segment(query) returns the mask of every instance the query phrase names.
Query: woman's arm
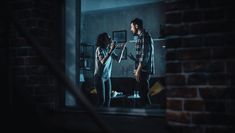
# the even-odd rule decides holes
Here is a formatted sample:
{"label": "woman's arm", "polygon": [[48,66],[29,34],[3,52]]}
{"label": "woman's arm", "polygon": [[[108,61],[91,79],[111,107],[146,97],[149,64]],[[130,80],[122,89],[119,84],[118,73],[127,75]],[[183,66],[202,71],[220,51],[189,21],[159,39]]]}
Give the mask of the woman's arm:
{"label": "woman's arm", "polygon": [[104,56],[99,56],[99,61],[100,59],[101,64],[105,64],[106,62],[113,52],[116,46],[114,43],[112,43],[109,51],[108,54],[107,54]]}

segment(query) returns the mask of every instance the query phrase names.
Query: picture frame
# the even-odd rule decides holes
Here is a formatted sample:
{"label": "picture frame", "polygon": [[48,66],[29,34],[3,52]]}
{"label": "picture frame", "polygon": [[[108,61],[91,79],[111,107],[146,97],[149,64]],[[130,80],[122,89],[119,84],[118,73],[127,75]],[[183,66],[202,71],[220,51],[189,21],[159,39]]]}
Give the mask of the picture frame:
{"label": "picture frame", "polygon": [[113,40],[117,42],[118,43],[125,43],[127,40],[127,31],[125,30],[120,30],[118,31],[114,31],[112,32],[112,36]]}

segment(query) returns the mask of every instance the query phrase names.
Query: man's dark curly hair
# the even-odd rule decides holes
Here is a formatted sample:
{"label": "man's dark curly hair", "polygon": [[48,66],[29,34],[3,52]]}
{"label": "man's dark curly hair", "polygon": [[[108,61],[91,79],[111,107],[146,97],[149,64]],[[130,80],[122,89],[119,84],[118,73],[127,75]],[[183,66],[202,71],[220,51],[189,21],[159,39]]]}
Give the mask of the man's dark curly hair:
{"label": "man's dark curly hair", "polygon": [[137,24],[139,27],[140,28],[142,29],[143,27],[143,23],[142,19],[138,18],[136,18],[132,20],[131,23],[135,24],[133,25]]}

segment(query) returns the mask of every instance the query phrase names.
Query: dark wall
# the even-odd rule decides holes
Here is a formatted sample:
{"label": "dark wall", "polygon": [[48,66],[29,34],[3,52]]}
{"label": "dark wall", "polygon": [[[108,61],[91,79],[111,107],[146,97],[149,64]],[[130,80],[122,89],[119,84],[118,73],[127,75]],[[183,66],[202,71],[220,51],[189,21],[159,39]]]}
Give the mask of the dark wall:
{"label": "dark wall", "polygon": [[[8,29],[9,35],[8,55],[9,55],[8,61],[9,67],[9,79],[11,87],[10,89],[11,91],[12,110],[10,111],[16,112],[20,111],[24,112],[31,111],[40,111],[41,108],[45,108],[51,110],[56,110],[59,105],[59,85],[57,80],[55,76],[49,68],[47,64],[27,39],[18,28],[14,25],[12,19],[9,24],[10,28]],[[11,12],[13,17],[21,24],[26,28],[22,30],[27,30],[35,39],[34,41],[38,43],[43,47],[43,51],[49,55],[49,57],[53,58],[55,62],[60,63],[63,55],[62,49],[62,45],[59,39],[62,37],[60,36],[61,30],[61,22],[62,22],[60,18],[61,14],[60,1],[54,0],[47,1],[41,0],[16,0],[8,2],[9,8]]]}
{"label": "dark wall", "polygon": [[11,126],[10,128],[2,127],[9,131],[18,130],[33,132],[39,132],[44,130],[48,127],[44,127],[41,120],[46,120],[45,116],[42,115],[42,112],[56,110],[59,105],[59,85],[56,79],[49,69],[47,65],[23,35],[15,26],[11,17],[17,18],[18,22],[27,27],[23,30],[29,30],[30,35],[34,36],[39,44],[44,47],[46,52],[58,62],[62,61],[63,52],[62,45],[59,40],[61,23],[60,17],[61,17],[60,1],[54,0],[47,1],[39,0],[15,0],[9,1],[5,0],[0,3],[0,72],[2,111],[3,111],[2,120],[7,126]]}
{"label": "dark wall", "polygon": [[234,17],[232,17],[233,10],[232,1],[208,0],[165,0],[166,4],[166,9],[165,13],[166,21],[165,29],[167,36],[167,50],[166,57],[167,63],[166,67],[167,75],[166,80],[167,90],[167,121],[173,132],[188,133],[193,132],[208,133],[227,132],[232,130],[235,118],[234,113],[234,67],[235,63],[234,54],[235,49],[234,46],[235,41],[233,40],[235,34],[234,23]]}
{"label": "dark wall", "polygon": [[[6,8],[5,7],[4,8],[5,4],[3,1],[2,4],[0,6],[0,74],[0,80],[2,91],[1,93],[2,101],[4,101],[4,105],[10,105],[10,101],[9,97],[10,93],[8,80],[9,76],[8,67],[8,54],[9,46],[8,48],[9,41],[8,37],[9,21],[7,18]],[[10,106],[6,106],[6,108],[10,108]]]}

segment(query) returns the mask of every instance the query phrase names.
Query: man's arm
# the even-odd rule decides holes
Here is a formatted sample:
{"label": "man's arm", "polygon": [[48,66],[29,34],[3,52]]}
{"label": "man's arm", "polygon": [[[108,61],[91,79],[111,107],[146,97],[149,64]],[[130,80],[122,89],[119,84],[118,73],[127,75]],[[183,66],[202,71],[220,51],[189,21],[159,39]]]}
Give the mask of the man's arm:
{"label": "man's arm", "polygon": [[134,74],[136,78],[137,81],[140,81],[140,74],[142,67],[143,69],[143,64],[141,63],[140,62],[137,68],[134,72]]}
{"label": "man's arm", "polygon": [[142,65],[146,65],[148,61],[149,60],[151,55],[150,56],[151,52],[151,47],[150,49],[151,45],[151,40],[150,36],[146,35],[144,35],[144,38],[142,40],[142,44],[141,53],[142,53],[139,61]]}

